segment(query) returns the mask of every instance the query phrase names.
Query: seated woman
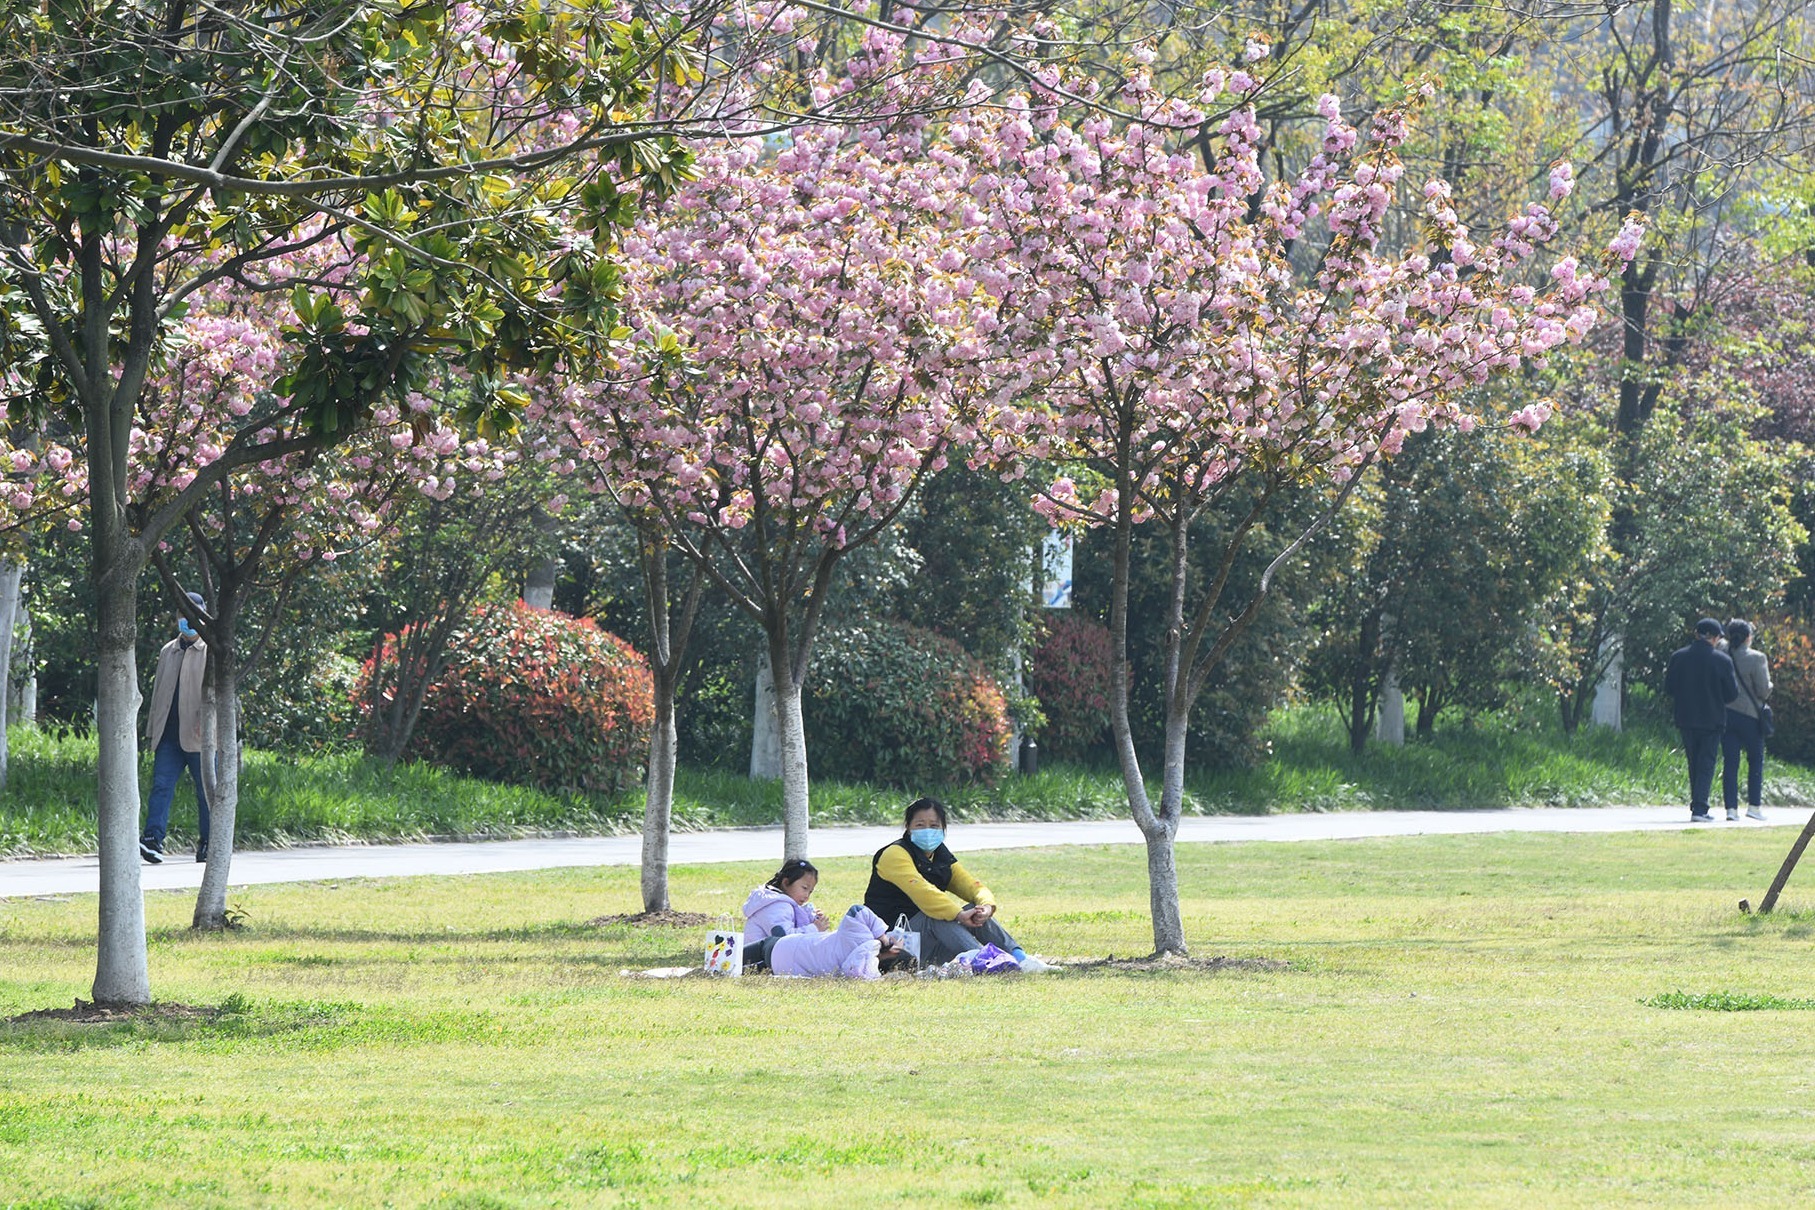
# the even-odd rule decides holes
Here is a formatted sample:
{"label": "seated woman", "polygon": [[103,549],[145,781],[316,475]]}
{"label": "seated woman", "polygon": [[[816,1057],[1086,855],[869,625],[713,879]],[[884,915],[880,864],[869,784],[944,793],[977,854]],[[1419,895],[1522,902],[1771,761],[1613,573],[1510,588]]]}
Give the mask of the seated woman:
{"label": "seated woman", "polygon": [[862,905],[852,905],[835,929],[829,932],[804,931],[786,935],[778,930],[758,945],[760,960],[777,976],[809,977],[831,975],[870,980],[878,979],[883,971],[912,968],[913,959],[903,953],[899,938],[890,934],[882,921]]}
{"label": "seated woman", "polygon": [[1041,972],[1051,967],[1028,955],[995,919],[996,905],[989,889],[963,868],[943,842],[948,816],[943,802],[923,797],[909,805],[904,816],[904,835],[876,852],[863,905],[885,922],[906,915],[908,928],[920,936],[920,962],[927,967],[941,964],[964,952],[991,943],[1013,954],[1024,971]]}

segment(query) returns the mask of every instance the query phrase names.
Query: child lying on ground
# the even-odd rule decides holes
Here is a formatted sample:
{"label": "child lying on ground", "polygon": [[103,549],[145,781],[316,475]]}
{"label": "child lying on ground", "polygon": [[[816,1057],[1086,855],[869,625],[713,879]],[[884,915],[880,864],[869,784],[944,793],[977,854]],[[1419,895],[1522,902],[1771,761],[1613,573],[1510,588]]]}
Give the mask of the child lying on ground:
{"label": "child lying on ground", "polygon": [[859,903],[850,908],[834,930],[822,933],[806,932],[787,934],[778,925],[770,936],[759,943],[762,958],[775,975],[807,977],[829,975],[874,980],[885,970],[912,969],[913,959],[902,951],[899,936],[891,935],[881,919]]}

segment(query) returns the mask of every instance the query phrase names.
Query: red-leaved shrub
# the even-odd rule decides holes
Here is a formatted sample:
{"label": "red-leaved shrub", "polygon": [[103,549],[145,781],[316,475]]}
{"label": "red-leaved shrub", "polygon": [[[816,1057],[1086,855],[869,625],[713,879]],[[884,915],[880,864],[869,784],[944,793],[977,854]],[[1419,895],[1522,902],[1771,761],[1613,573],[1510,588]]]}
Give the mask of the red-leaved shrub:
{"label": "red-leaved shrub", "polygon": [[917,789],[996,779],[1004,769],[1010,727],[1003,693],[985,668],[950,639],[902,622],[875,621],[826,631],[819,637],[803,702],[810,766],[816,776],[848,781],[874,782]]}
{"label": "red-leaved shrub", "polygon": [[1084,616],[1054,611],[1044,617],[1028,668],[1029,687],[1047,721],[1036,737],[1044,757],[1077,760],[1105,737],[1109,726],[1109,692],[1111,669],[1111,637],[1108,628]]}
{"label": "red-leaved shrub", "polygon": [[1771,706],[1776,730],[1768,745],[1770,752],[1787,760],[1806,762],[1815,759],[1815,639],[1807,626],[1784,619],[1760,622],[1752,645],[1767,656],[1772,684]]}
{"label": "red-leaved shrub", "polygon": [[[645,659],[625,642],[591,621],[518,603],[479,607],[450,641],[447,667],[428,690],[409,748],[409,754],[474,776],[547,789],[613,792],[638,779],[653,718],[653,680]],[[396,643],[396,636],[386,636],[387,649]]]}

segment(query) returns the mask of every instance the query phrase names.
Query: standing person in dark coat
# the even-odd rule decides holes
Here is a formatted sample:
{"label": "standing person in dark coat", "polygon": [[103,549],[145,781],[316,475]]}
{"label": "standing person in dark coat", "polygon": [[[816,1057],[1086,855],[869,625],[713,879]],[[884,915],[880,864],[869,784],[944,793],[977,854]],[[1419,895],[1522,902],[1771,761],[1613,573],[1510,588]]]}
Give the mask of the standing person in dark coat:
{"label": "standing person in dark coat", "polygon": [[1690,776],[1691,822],[1711,822],[1709,796],[1726,721],[1727,705],[1741,696],[1732,660],[1715,647],[1724,634],[1721,624],[1713,618],[1702,618],[1696,625],[1696,640],[1671,654],[1664,684],[1674,703],[1674,715],[1686,752]]}

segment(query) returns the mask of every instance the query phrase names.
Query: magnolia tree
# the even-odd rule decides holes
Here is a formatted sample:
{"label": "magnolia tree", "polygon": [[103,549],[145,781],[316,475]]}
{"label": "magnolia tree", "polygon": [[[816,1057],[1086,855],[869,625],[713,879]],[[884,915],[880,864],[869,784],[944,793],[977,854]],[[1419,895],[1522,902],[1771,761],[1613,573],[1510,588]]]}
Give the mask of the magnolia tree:
{"label": "magnolia tree", "polygon": [[[1073,122],[1052,90],[990,97],[979,86],[972,118],[955,126],[933,158],[966,181],[946,215],[962,239],[967,272],[986,301],[963,352],[989,385],[1000,434],[984,458],[1054,460],[1075,469],[1044,491],[1038,506],[1056,522],[1114,529],[1111,710],[1115,745],[1131,811],[1147,842],[1155,951],[1185,953],[1173,848],[1183,800],[1187,729],[1193,705],[1226,652],[1255,617],[1277,571],[1342,505],[1365,467],[1429,424],[1476,425],[1462,403],[1470,389],[1581,337],[1596,320],[1589,299],[1607,280],[1572,257],[1534,266],[1537,250],[1556,230],[1548,209],[1572,188],[1568,164],[1551,166],[1547,202],[1530,204],[1500,231],[1478,239],[1460,225],[1443,180],[1421,187],[1422,246],[1396,254],[1381,244],[1403,171],[1396,152],[1418,97],[1378,111],[1365,135],[1342,120],[1335,97],[1321,99],[1322,148],[1295,178],[1268,181],[1258,158],[1252,69],[1209,72],[1190,101],[1161,97],[1138,69],[1116,103],[1143,118],[1119,126],[1098,115]],[[1165,622],[1164,744],[1157,802],[1149,793],[1129,723],[1128,597],[1132,530],[1149,521],[1164,526],[1170,542],[1171,588]],[[1327,505],[1309,529],[1286,537],[1249,600],[1227,601],[1224,590],[1237,556],[1288,492],[1326,492]],[[1253,502],[1233,521],[1208,586],[1190,582],[1186,547],[1192,519],[1237,497]],[[1632,256],[1640,231],[1630,223],[1615,242],[1607,268]],[[1548,410],[1533,403],[1507,420],[1534,429]],[[1265,57],[1265,47],[1249,45],[1247,63]],[[1176,149],[1210,147],[1204,160]]]}
{"label": "magnolia tree", "polygon": [[[13,3],[0,12],[9,39],[0,59],[0,281],[7,293],[0,351],[9,387],[7,457],[33,456],[32,442],[66,421],[74,429],[60,454],[80,462],[96,600],[100,885],[96,1000],[138,1003],[150,999],[138,862],[136,605],[139,577],[158,542],[236,470],[340,445],[377,421],[377,410],[456,370],[469,378],[461,420],[485,431],[508,431],[522,400],[510,376],[596,357],[614,323],[612,244],[631,180],[671,182],[685,161],[672,151],[671,91],[698,73],[682,47],[688,23],[558,4],[533,17],[494,5],[402,9],[353,4],[331,13],[250,5],[138,4],[94,0],[50,7]],[[149,387],[187,310],[217,282],[253,292],[298,290],[283,374],[260,409],[210,437],[219,454],[152,510],[144,511],[133,467],[134,429],[148,431]],[[298,255],[322,255],[340,270],[295,275],[285,265]],[[31,488],[16,476],[3,497],[16,513],[33,507]]]}
{"label": "magnolia tree", "polygon": [[[917,119],[890,124],[795,129],[773,154],[748,145],[700,155],[700,181],[683,188],[625,238],[627,303],[640,342],[673,355],[595,387],[567,391],[571,440],[597,464],[599,489],[612,492],[640,527],[647,568],[659,567],[672,545],[761,627],[776,687],[787,856],[804,856],[808,842],[808,763],[800,700],[822,608],[839,561],[894,520],[925,474],[943,466],[949,444],[969,440],[944,359],[962,314],[949,252],[930,219],[938,208]],[[651,812],[665,809],[673,761],[673,679],[659,677],[650,782]],[[889,36],[872,31],[868,43],[879,59],[895,53]],[[650,831],[666,837],[666,822],[651,816]]]}

